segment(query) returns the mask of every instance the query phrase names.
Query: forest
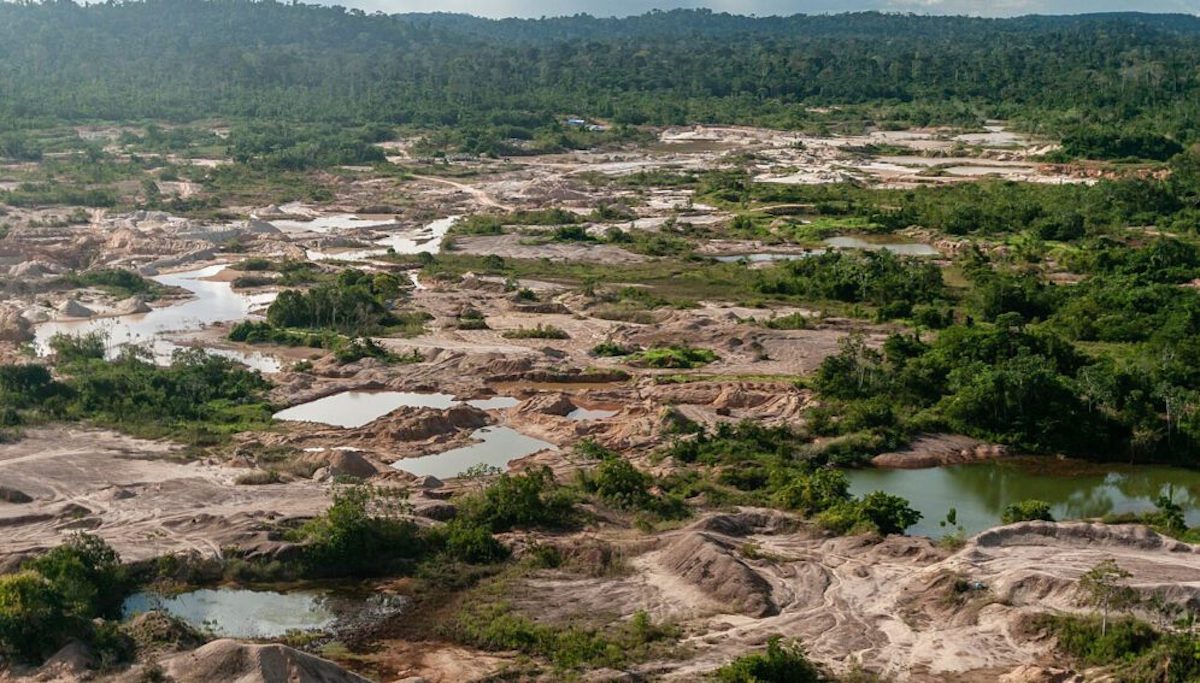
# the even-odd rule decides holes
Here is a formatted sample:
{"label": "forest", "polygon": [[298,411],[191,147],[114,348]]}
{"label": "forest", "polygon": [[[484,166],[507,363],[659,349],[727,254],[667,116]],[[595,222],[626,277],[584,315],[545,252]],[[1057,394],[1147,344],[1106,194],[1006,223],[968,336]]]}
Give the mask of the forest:
{"label": "forest", "polygon": [[[158,119],[178,122],[216,117],[350,124],[409,124],[426,127],[456,127],[483,137],[526,139],[565,116],[576,115],[617,124],[750,123],[786,128],[819,128],[872,117],[882,124],[977,124],[987,117],[1008,119],[1031,130],[1068,136],[1068,151],[1108,156],[1162,158],[1196,138],[1200,125],[1200,20],[1191,16],[1095,15],[998,20],[877,14],[751,18],[684,9],[624,19],[571,18],[493,21],[454,15],[367,15],[360,11],[278,2],[149,0],[81,6],[65,1],[0,5],[0,131],[68,121]],[[27,156],[37,151],[10,137],[4,143],[9,156]],[[348,148],[308,150],[317,156],[344,158]]]}

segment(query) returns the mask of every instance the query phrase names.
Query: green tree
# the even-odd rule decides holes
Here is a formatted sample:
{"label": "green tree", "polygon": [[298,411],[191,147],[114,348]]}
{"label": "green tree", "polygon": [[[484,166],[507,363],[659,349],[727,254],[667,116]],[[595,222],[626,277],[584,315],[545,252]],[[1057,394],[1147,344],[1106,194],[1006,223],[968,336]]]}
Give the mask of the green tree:
{"label": "green tree", "polygon": [[1131,577],[1131,573],[1123,569],[1112,559],[1107,559],[1096,565],[1080,577],[1077,586],[1083,597],[1085,603],[1099,610],[1102,615],[1102,627],[1101,636],[1106,635],[1110,610],[1124,610],[1137,602],[1137,593],[1122,582]]}
{"label": "green tree", "polygon": [[1005,524],[1012,524],[1023,521],[1054,521],[1050,504],[1044,501],[1030,499],[1010,504],[1003,509],[1000,520]]}

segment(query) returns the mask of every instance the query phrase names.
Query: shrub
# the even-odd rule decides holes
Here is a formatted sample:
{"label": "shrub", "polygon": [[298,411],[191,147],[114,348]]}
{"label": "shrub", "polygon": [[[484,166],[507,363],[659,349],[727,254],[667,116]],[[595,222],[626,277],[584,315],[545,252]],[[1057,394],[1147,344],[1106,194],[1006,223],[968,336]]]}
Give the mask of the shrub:
{"label": "shrub", "polygon": [[1023,521],[1054,521],[1050,504],[1044,501],[1030,499],[1007,505],[1002,512],[1001,519],[1004,524],[1011,524]]}
{"label": "shrub", "polygon": [[494,532],[502,532],[517,527],[525,528],[538,526],[561,527],[573,524],[577,515],[573,501],[568,492],[557,485],[549,468],[542,467],[517,474],[503,474],[489,487],[463,501],[461,508],[463,517],[485,526]]}
{"label": "shrub", "polygon": [[320,574],[378,575],[385,572],[396,560],[416,558],[420,549],[417,528],[409,517],[405,491],[380,490],[365,486],[353,486],[335,490],[332,504],[325,514],[306,523],[295,535],[297,539],[306,542],[305,560],[312,572]]}
{"label": "shrub", "polygon": [[615,357],[628,356],[637,352],[638,348],[623,345],[611,340],[607,340],[598,344],[591,349],[590,354],[597,357]]}
{"label": "shrub", "polygon": [[766,651],[743,656],[718,669],[715,674],[715,678],[723,683],[820,683],[829,680],[816,665],[808,660],[801,646],[796,643],[784,644],[779,636],[769,639]]}
{"label": "shrub", "polygon": [[513,330],[509,330],[502,333],[503,337],[509,339],[547,339],[560,340],[569,339],[570,335],[565,331],[554,326],[540,323],[533,328],[527,328],[521,327]]}
{"label": "shrub", "polygon": [[630,362],[652,368],[669,369],[690,369],[714,362],[719,359],[718,355],[711,350],[694,348],[686,345],[675,345],[677,346],[659,347],[648,349],[631,356]]}
{"label": "shrub", "polygon": [[480,524],[456,518],[446,525],[445,547],[446,552],[455,559],[474,564],[488,564],[498,562],[507,558],[510,551],[494,537],[488,528]]}
{"label": "shrub", "polygon": [[800,330],[809,328],[809,321],[808,317],[800,313],[794,313],[783,316],[770,318],[762,324],[768,328],[778,330]]}
{"label": "shrub", "polygon": [[75,629],[75,622],[67,616],[65,600],[48,579],[34,571],[24,571],[14,574],[0,576],[0,653],[19,659],[30,661],[39,661],[53,652]]}
{"label": "shrub", "polygon": [[26,564],[26,568],[37,572],[48,580],[63,599],[66,609],[71,613],[86,618],[97,616],[115,616],[123,599],[126,578],[117,553],[102,539],[93,535],[80,533],[72,536],[64,543]]}

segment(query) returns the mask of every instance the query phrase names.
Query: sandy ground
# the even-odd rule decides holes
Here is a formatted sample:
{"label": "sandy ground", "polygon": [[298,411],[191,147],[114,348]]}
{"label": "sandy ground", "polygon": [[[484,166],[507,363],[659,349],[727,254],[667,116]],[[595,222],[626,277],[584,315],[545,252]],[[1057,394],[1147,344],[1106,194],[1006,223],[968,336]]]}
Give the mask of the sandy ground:
{"label": "sandy ground", "polygon": [[21,442],[0,445],[0,482],[33,498],[31,504],[0,503],[0,559],[57,545],[70,531],[85,530],[102,536],[115,547],[125,560],[138,560],[192,549],[206,555],[220,555],[223,547],[234,545],[270,551],[267,529],[282,518],[315,515],[328,505],[328,496],[322,486],[305,481],[263,486],[235,486],[233,481],[243,470],[180,461],[178,449],[168,444],[135,439],[110,432],[70,427],[48,427],[29,430]]}
{"label": "sandy ground", "polygon": [[[1168,599],[1180,604],[1200,600],[1200,549],[1163,538],[1143,528],[1083,524],[1024,523],[983,533],[952,554],[924,539],[892,537],[882,541],[868,537],[829,538],[804,529],[793,533],[778,525],[777,513],[753,511],[711,516],[683,530],[658,535],[655,550],[630,557],[626,576],[601,578],[545,577],[528,580],[513,600],[521,608],[548,619],[626,618],[640,608],[684,628],[684,658],[651,662],[638,670],[659,680],[691,681],[749,650],[763,647],[770,636],[780,634],[799,639],[813,658],[845,673],[858,665],[900,681],[996,681],[999,675],[1027,664],[1055,665],[1051,642],[1029,635],[1028,617],[1046,611],[1083,612],[1074,582],[1093,565],[1110,558],[1134,574],[1131,585],[1145,593],[1165,589]],[[735,606],[749,598],[761,599],[769,606],[765,615],[748,614]],[[976,583],[978,587],[962,595],[952,589],[956,578]],[[680,550],[702,566],[680,565]],[[540,605],[538,596],[555,595],[554,606]],[[743,548],[754,546],[753,559]]]}

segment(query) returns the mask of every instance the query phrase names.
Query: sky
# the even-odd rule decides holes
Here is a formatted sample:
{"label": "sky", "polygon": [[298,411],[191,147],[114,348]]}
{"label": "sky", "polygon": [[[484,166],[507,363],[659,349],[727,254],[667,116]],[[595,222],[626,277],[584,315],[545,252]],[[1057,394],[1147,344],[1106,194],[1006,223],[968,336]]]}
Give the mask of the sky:
{"label": "sky", "polygon": [[587,13],[596,16],[623,16],[642,13],[654,9],[701,7],[738,14],[771,15],[809,14],[872,10],[937,14],[960,14],[980,16],[1013,16],[1027,14],[1068,14],[1116,11],[1170,12],[1200,14],[1200,0],[324,0],[332,4],[388,13],[415,12],[458,12],[490,17],[526,17],[557,16]]}

